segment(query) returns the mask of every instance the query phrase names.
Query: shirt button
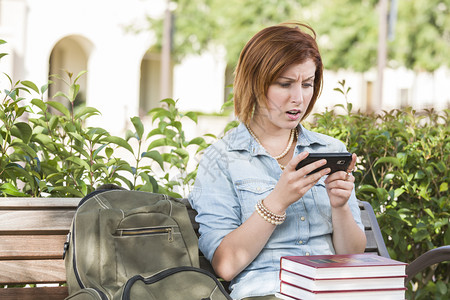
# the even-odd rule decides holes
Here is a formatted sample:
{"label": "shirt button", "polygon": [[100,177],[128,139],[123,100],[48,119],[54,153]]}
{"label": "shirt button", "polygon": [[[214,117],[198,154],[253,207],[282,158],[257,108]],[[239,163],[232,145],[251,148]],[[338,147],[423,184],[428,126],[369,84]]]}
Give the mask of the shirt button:
{"label": "shirt button", "polygon": [[262,190],[261,189],[260,187],[257,187],[257,190],[258,192]]}
{"label": "shirt button", "polygon": [[302,244],[303,244],[303,241],[300,241],[297,243]]}
{"label": "shirt button", "polygon": [[301,221],[305,221],[305,217],[303,216],[299,219],[301,219]]}
{"label": "shirt button", "polygon": [[308,256],[311,254],[308,252],[306,252],[305,255]]}

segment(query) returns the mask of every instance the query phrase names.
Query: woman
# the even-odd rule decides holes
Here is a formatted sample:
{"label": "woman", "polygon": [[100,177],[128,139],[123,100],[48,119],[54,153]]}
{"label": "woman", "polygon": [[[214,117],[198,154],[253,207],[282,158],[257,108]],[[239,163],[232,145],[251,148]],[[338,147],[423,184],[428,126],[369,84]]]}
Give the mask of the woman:
{"label": "woman", "polygon": [[322,85],[323,67],[313,29],[306,25],[298,23],[286,23],[266,28],[257,33],[242,50],[235,73],[234,92],[235,114],[242,123],[206,150],[200,163],[193,191],[189,196],[190,203],[198,213],[197,220],[200,225],[199,247],[212,264],[217,274],[226,280],[231,281],[232,297],[236,299],[276,299],[274,295],[279,289],[279,265],[281,256],[292,255],[313,255],[359,253],[364,251],[366,241],[354,192],[354,178],[351,173],[357,159],[354,154],[347,173],[342,171],[328,175],[329,168],[307,175],[312,171],[326,163],[324,159],[296,170],[295,166],[311,152],[346,152],[345,144],[333,138],[306,130],[300,123],[311,111],[320,93]]}

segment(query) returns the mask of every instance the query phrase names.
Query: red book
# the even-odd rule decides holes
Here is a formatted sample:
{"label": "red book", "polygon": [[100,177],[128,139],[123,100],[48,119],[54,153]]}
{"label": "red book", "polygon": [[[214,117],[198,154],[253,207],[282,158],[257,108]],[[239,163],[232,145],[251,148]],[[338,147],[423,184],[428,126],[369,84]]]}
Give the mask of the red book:
{"label": "red book", "polygon": [[275,294],[278,298],[288,300],[327,300],[331,299],[360,300],[405,300],[405,292],[406,288],[398,289],[391,289],[371,290],[363,291],[359,290],[355,291],[324,291],[314,292],[282,282],[280,293]]}
{"label": "red book", "polygon": [[281,258],[280,263],[281,270],[286,270],[304,276],[315,279],[356,278],[379,277],[392,277],[405,276],[406,263],[372,254],[352,254],[348,255],[326,255],[304,256],[285,256]]}
{"label": "red book", "polygon": [[293,273],[286,270],[281,270],[280,275],[281,281],[312,291],[322,291],[331,290],[335,291],[342,290],[363,290],[386,289],[404,288],[405,286],[404,282],[406,275],[402,276],[386,277],[371,277],[349,278],[335,278],[317,279],[304,276],[300,274]]}

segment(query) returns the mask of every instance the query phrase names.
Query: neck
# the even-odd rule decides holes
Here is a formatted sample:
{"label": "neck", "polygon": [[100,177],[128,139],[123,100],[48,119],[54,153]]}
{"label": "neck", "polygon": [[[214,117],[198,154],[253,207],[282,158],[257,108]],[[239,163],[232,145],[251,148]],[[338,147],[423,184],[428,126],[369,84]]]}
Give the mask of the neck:
{"label": "neck", "polygon": [[271,156],[277,160],[283,159],[290,151],[292,149],[292,145],[295,144],[296,136],[296,128],[290,129],[280,129],[276,131],[270,131],[260,127],[252,127],[252,123],[248,128],[250,133],[253,137]]}

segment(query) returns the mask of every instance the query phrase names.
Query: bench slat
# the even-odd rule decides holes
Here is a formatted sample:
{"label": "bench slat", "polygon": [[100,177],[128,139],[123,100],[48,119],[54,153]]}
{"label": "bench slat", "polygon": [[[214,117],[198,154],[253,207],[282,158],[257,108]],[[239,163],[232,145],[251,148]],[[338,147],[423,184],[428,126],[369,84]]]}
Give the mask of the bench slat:
{"label": "bench slat", "polygon": [[20,232],[23,234],[30,233],[36,234],[37,232],[46,233],[54,233],[63,234],[68,232],[75,212],[74,210],[61,210],[58,209],[54,210],[0,210],[0,234],[12,234]]}
{"label": "bench slat", "polygon": [[64,243],[66,240],[66,235],[5,235],[1,236],[0,251],[0,260],[27,259],[58,259],[62,258],[63,248]]}
{"label": "bench slat", "polygon": [[367,240],[365,251],[368,252],[376,252],[378,251],[378,247],[375,239],[374,234],[372,230],[366,230],[365,233]]}
{"label": "bench slat", "polygon": [[82,198],[34,198],[16,197],[18,198],[10,197],[5,198],[1,198],[0,203],[0,209],[9,209],[22,208],[20,209],[27,208],[31,209],[42,208],[66,208],[64,207],[72,208],[76,208],[81,199]]}
{"label": "bench slat", "polygon": [[366,229],[371,228],[371,225],[370,220],[368,214],[369,213],[365,210],[361,210],[361,219],[363,224]]}
{"label": "bench slat", "polygon": [[0,261],[0,282],[3,284],[16,284],[39,283],[62,283],[66,281],[66,276],[64,262],[62,259],[57,259],[53,260],[8,260]]}
{"label": "bench slat", "polygon": [[26,288],[14,288],[0,289],[0,299],[5,300],[61,300],[68,296],[68,288],[65,286],[59,286],[57,287],[48,287]]}

